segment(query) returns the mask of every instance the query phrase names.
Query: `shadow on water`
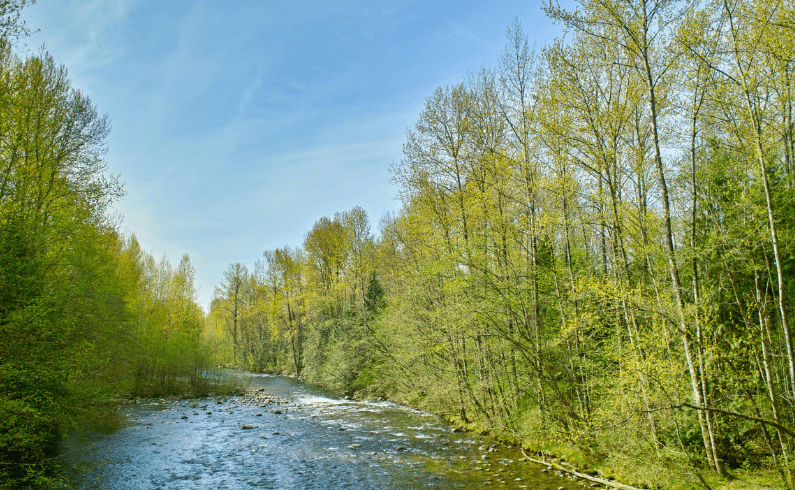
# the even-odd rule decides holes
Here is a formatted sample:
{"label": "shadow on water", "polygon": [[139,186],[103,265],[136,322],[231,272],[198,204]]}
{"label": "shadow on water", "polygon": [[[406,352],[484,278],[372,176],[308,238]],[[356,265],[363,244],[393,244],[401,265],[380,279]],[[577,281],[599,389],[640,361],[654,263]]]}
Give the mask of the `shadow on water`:
{"label": "shadow on water", "polygon": [[122,410],[127,424],[109,435],[98,432],[74,434],[66,441],[63,460],[77,489],[168,489],[179,488],[350,489],[483,488],[583,489],[583,484],[542,470],[540,466],[523,461],[519,449],[495,445],[472,434],[453,432],[451,427],[433,415],[392,403],[339,399],[322,390],[285,377],[250,374],[250,390],[246,396],[216,397],[188,400],[171,399],[138,401]]}

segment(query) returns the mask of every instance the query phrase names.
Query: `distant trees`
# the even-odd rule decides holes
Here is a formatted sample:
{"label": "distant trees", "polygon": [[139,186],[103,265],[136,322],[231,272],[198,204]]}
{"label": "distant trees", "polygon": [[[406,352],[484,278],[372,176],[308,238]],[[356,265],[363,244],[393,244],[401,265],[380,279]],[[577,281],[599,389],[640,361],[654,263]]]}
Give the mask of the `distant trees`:
{"label": "distant trees", "polygon": [[[273,323],[271,337],[280,341],[281,345],[289,345],[289,355],[292,359],[292,364],[296,376],[301,377],[304,371],[306,334],[305,329],[305,285],[304,276],[305,270],[304,257],[300,250],[285,248],[264,253],[263,274],[266,295],[263,299],[268,300]],[[273,359],[272,366],[279,366],[278,360]],[[272,357],[276,355],[274,350]]]}
{"label": "distant trees", "polygon": [[204,315],[197,302],[194,280],[195,272],[186,253],[176,268],[172,267],[165,256],[156,262],[153,256],[140,250],[136,237],[129,237],[121,248],[125,271],[129,274],[125,279],[129,288],[125,301],[129,308],[128,325],[130,338],[125,344],[127,350],[125,362],[129,373],[133,374],[132,384],[129,389],[132,393],[143,396],[155,396],[188,390],[199,392],[208,390],[203,371],[208,368],[208,355],[202,347],[201,338]]}
{"label": "distant trees", "polygon": [[224,273],[224,280],[216,292],[216,297],[221,300],[228,314],[225,317],[226,328],[232,339],[235,358],[240,350],[242,324],[241,319],[244,308],[244,302],[249,280],[249,274],[247,268],[239,263],[235,263],[230,265]]}
{"label": "distant trees", "polygon": [[[374,270],[375,241],[371,234],[367,214],[362,208],[356,207],[350,211],[319,219],[307,234],[302,249],[283,248],[265,252],[255,267],[255,273],[249,275],[240,264],[230,265],[221,287],[217,289],[210,317],[221,318],[228,325],[238,325],[237,337],[246,338],[245,346],[241,344],[230,360],[256,370],[264,369],[292,374],[348,391],[365,386],[356,381],[370,360],[368,352],[373,343],[371,322],[383,308],[384,294]],[[231,278],[239,275],[248,279],[242,281],[254,300],[236,308],[231,284],[238,284]],[[234,339],[234,327],[227,330]],[[256,351],[257,355],[244,354]]]}

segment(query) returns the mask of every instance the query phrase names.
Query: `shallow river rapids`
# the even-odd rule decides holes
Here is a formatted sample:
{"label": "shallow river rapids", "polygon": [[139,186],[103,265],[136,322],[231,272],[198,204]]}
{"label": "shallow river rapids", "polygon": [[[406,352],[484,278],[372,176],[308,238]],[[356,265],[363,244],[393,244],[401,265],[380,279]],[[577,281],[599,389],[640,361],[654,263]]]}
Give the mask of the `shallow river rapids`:
{"label": "shallow river rapids", "polygon": [[520,450],[496,444],[472,434],[454,432],[450,426],[431,414],[391,403],[338,399],[321,390],[283,377],[253,374],[250,387],[254,394],[250,396],[163,401],[145,400],[122,409],[129,423],[111,434],[72,435],[65,443],[63,458],[66,467],[76,469],[71,472],[77,489],[318,489],[513,488],[581,490],[592,483],[576,481],[524,460]]}

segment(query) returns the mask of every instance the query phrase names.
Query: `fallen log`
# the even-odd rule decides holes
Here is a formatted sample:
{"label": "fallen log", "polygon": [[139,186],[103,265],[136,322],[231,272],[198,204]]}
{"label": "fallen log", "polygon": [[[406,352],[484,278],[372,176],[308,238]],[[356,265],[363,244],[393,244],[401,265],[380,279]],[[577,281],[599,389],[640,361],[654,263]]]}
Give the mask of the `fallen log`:
{"label": "fallen log", "polygon": [[554,462],[544,461],[529,457],[522,447],[521,451],[525,459],[526,459],[532,462],[554,468],[560,471],[571,474],[579,478],[591,481],[609,487],[624,490],[647,490],[604,479],[579,472],[573,469],[567,468]]}

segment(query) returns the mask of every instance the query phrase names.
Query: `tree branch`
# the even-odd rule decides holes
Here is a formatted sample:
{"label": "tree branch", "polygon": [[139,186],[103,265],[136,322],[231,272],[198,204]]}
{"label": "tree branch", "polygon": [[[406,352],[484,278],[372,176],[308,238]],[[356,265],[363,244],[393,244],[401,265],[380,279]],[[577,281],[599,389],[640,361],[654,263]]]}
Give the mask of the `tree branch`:
{"label": "tree branch", "polygon": [[683,403],[677,406],[673,406],[670,408],[678,408],[687,407],[696,410],[713,412],[746,420],[752,421],[771,426],[787,434],[791,437],[795,437],[795,431],[785,426],[773,421],[759,417],[752,416],[713,407],[700,407],[687,403]]}

